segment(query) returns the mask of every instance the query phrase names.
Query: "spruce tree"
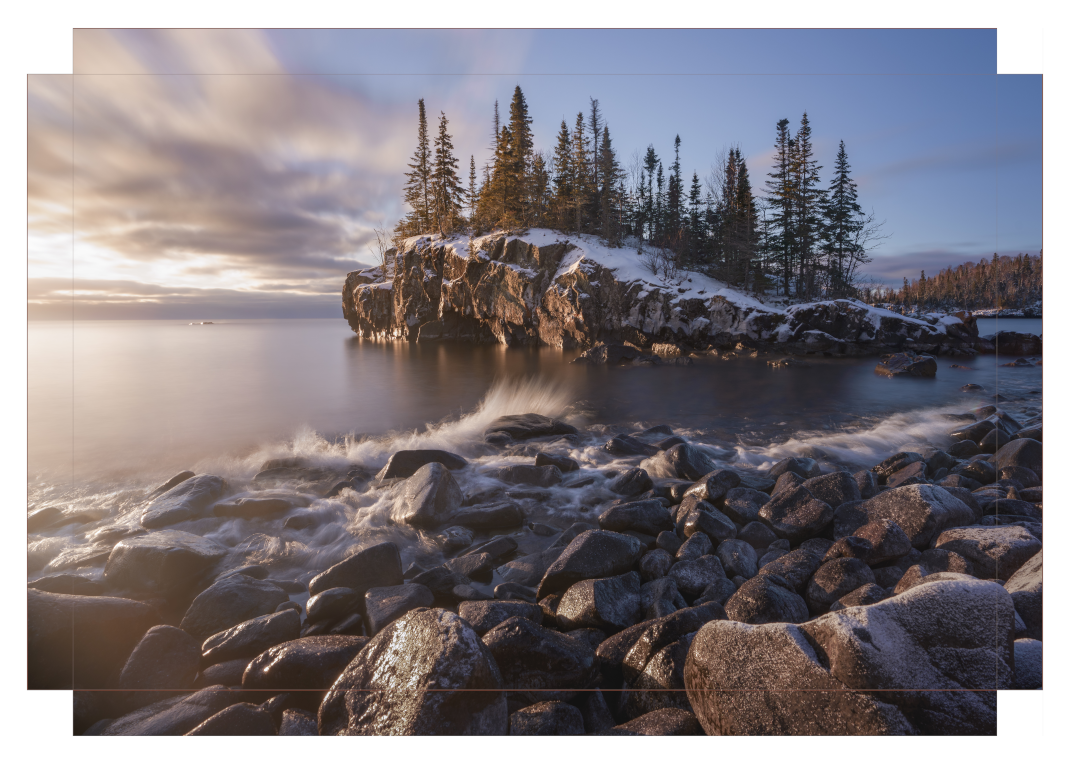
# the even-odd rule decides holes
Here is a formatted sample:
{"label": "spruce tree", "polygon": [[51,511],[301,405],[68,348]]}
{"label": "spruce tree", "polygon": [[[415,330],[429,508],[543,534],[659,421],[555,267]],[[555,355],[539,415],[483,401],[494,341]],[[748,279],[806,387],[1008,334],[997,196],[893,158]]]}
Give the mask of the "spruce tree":
{"label": "spruce tree", "polygon": [[601,230],[603,238],[612,246],[618,246],[621,234],[620,204],[622,172],[613,149],[608,127],[604,125],[600,145],[601,154],[598,162],[602,184],[600,195],[601,211]]}
{"label": "spruce tree", "polygon": [[810,125],[807,114],[804,112],[795,140],[794,173],[796,224],[799,274],[802,280],[802,297],[811,298],[815,296],[820,243],[824,235],[824,221],[823,214],[826,206],[824,189],[820,187],[819,172],[821,168],[813,154]]}
{"label": "spruce tree", "polygon": [[405,174],[404,200],[413,211],[398,225],[399,232],[408,235],[420,234],[431,230],[431,158],[424,101],[421,97],[418,102],[419,110],[418,145],[409,164],[410,172]]}
{"label": "spruce tree", "polygon": [[696,170],[693,174],[689,198],[688,235],[689,247],[688,251],[690,260],[694,264],[701,264],[702,258],[703,246],[706,238],[706,234],[702,211],[701,185]]}
{"label": "spruce tree", "polygon": [[757,209],[749,178],[749,174],[745,160],[737,147],[736,153],[737,165],[736,199],[737,239],[739,266],[739,283],[744,286],[753,286],[756,279],[756,262],[758,254],[758,230]]}
{"label": "spruce tree", "polygon": [[770,211],[768,235],[766,245],[771,258],[781,272],[784,295],[790,295],[796,254],[794,167],[794,147],[788,128],[789,120],[781,118],[777,125],[773,171],[768,173],[766,201]]}
{"label": "spruce tree", "polygon": [[604,185],[601,181],[600,176],[601,153],[599,140],[604,126],[601,116],[598,99],[589,96],[590,108],[590,120],[589,125],[592,135],[591,151],[592,155],[592,166],[591,170],[592,184],[597,194],[599,189]]}
{"label": "spruce tree", "polygon": [[572,148],[571,139],[566,122],[562,120],[554,155],[554,175],[553,180],[552,213],[556,226],[567,231],[572,221],[573,195],[571,157]]}
{"label": "spruce tree", "polygon": [[517,84],[510,107],[509,133],[511,142],[507,168],[511,190],[509,202],[505,210],[506,215],[516,220],[522,225],[528,225],[530,221],[530,176],[534,153],[533,137],[530,126],[532,120],[528,113],[528,108],[521,88]]}
{"label": "spruce tree", "polygon": [[583,112],[579,112],[576,119],[576,123],[572,133],[571,174],[573,194],[573,209],[575,230],[579,233],[587,231],[583,211],[589,204],[589,200],[592,195],[588,144]]}
{"label": "spruce tree", "polygon": [[441,235],[445,235],[455,229],[460,221],[460,213],[465,201],[465,192],[458,174],[458,160],[453,155],[453,146],[451,137],[447,131],[448,120],[442,111],[439,126],[439,131],[435,141],[435,155],[432,177],[434,222]]}
{"label": "spruce tree", "polygon": [[861,226],[862,209],[857,202],[857,185],[850,176],[850,169],[844,143],[841,139],[833,177],[827,196],[826,223],[824,241],[829,267],[829,289],[831,297],[842,297],[850,294],[853,267],[859,253],[855,237]]}
{"label": "spruce tree", "polygon": [[653,241],[655,236],[655,205],[653,187],[655,172],[660,163],[652,144],[647,147],[643,166],[646,177],[646,184],[645,203],[643,216],[647,227],[646,240]]}
{"label": "spruce tree", "polygon": [[476,183],[476,168],[474,160],[474,155],[470,155],[470,169],[469,178],[468,199],[470,220],[475,218],[475,210],[477,202]]}
{"label": "spruce tree", "polygon": [[667,234],[670,240],[676,240],[682,225],[682,206],[683,192],[679,152],[681,141],[677,134],[674,141],[674,161],[670,169],[670,175],[668,181],[668,188],[666,200]]}

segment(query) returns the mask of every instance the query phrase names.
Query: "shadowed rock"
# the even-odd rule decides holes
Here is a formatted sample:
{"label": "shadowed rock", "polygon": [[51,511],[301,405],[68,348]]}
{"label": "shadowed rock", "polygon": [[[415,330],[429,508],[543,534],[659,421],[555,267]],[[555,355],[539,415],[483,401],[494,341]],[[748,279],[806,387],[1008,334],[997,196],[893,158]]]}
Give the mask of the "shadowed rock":
{"label": "shadowed rock", "polygon": [[195,639],[180,629],[165,624],[150,628],[138,643],[123,667],[119,680],[119,686],[124,689],[137,690],[154,690],[189,689],[193,687],[201,660],[201,650]]}
{"label": "shadowed rock", "polygon": [[927,485],[912,485],[887,490],[867,500],[844,504],[836,509],[833,532],[834,538],[852,535],[865,524],[880,520],[893,520],[906,534],[915,548],[923,549],[946,528],[971,524],[975,517],[968,506],[940,487]]}
{"label": "shadowed rock", "polygon": [[271,736],[277,734],[270,713],[251,703],[237,703],[212,716],[186,734],[190,736]]}
{"label": "shadowed rock", "polygon": [[467,460],[455,454],[440,450],[424,449],[426,450],[401,450],[391,455],[387,463],[375,477],[379,480],[384,480],[392,478],[409,478],[420,468],[431,463],[439,463],[450,470],[459,470],[467,466]]}
{"label": "shadowed rock", "polygon": [[226,489],[226,482],[223,478],[212,475],[201,475],[185,480],[156,498],[141,514],[140,522],[143,527],[150,529],[161,528],[201,517],[209,505],[218,499]]}
{"label": "shadowed rock", "polygon": [[1043,559],[1041,550],[1026,562],[1007,580],[1005,587],[1011,595],[1016,610],[1021,617],[1026,627],[1025,635],[1031,639],[1038,640],[1042,639],[1043,610]]}
{"label": "shadowed rock", "polygon": [[780,576],[766,574],[763,570],[762,574],[745,582],[725,603],[725,611],[730,620],[751,624],[780,623],[800,623],[810,618],[805,600],[797,594],[789,582]]}
{"label": "shadowed rock", "polygon": [[429,588],[418,583],[409,583],[396,586],[371,588],[364,595],[368,631],[370,635],[375,635],[389,624],[411,610],[429,607],[434,603],[434,596]]}
{"label": "shadowed rock", "polygon": [[101,726],[96,733],[102,736],[171,736],[184,735],[206,720],[233,703],[235,699],[235,694],[219,684],[191,694],[163,700],[132,712]]}
{"label": "shadowed rock", "polygon": [[462,504],[463,494],[449,470],[443,465],[437,462],[432,462],[421,467],[405,481],[391,511],[391,520],[396,523],[407,524],[417,527],[432,527],[444,521]]}
{"label": "shadowed rock", "polygon": [[560,554],[547,570],[539,585],[537,594],[538,600],[553,592],[562,592],[579,580],[614,576],[630,570],[639,560],[643,552],[643,547],[638,540],[622,534],[598,530],[590,530],[579,534]]}
{"label": "shadowed rock", "polygon": [[833,519],[833,509],[825,502],[817,498],[803,485],[797,488],[776,494],[760,509],[760,516],[779,537],[789,540],[793,544],[797,544],[820,533]]}
{"label": "shadowed rock", "polygon": [[585,734],[582,714],[576,707],[559,701],[545,701],[523,708],[512,714],[509,719],[509,735],[580,735]]}
{"label": "shadowed rock", "polygon": [[108,583],[115,587],[143,591],[166,592],[189,587],[200,575],[224,557],[227,550],[218,543],[191,533],[173,530],[165,530],[122,540],[114,546],[108,558],[104,574]]}
{"label": "shadowed rock", "polygon": [[576,428],[563,422],[538,414],[531,413],[520,415],[507,415],[494,420],[486,429],[484,434],[485,440],[489,443],[501,443],[513,440],[521,440],[554,435],[567,435],[577,433]]}
{"label": "shadowed rock", "polygon": [[373,587],[397,585],[403,583],[400,554],[396,545],[392,542],[383,542],[360,551],[328,569],[311,580],[309,584],[309,590],[312,595],[337,587],[343,587],[353,589],[362,593]]}
{"label": "shadowed rock", "polygon": [[254,618],[210,637],[202,644],[201,653],[206,665],[238,659],[250,659],[271,647],[295,639],[299,636],[301,625],[301,618],[299,613],[291,609]]}
{"label": "shadowed rock", "polygon": [[281,691],[312,690],[327,691],[345,668],[370,640],[364,636],[318,635],[296,639],[277,645],[263,652],[246,665],[240,682],[244,689]]}
{"label": "shadowed rock", "polygon": [[566,701],[576,696],[576,691],[590,687],[598,675],[598,663],[595,652],[587,642],[561,634],[522,617],[512,617],[492,629],[482,639],[502,673],[503,686],[516,694],[519,702]]}
{"label": "shadowed rock", "polygon": [[978,577],[982,578],[1007,580],[1032,557],[1041,551],[1041,542],[1023,528],[1012,526],[983,527],[956,528],[942,532],[934,544],[934,548],[955,552],[971,562]]}
{"label": "shadowed rock", "polygon": [[288,599],[286,592],[272,583],[239,575],[217,581],[198,595],[193,601],[183,617],[180,628],[197,638],[204,639],[258,616],[274,613],[277,606]]}
{"label": "shadowed rock", "polygon": [[578,628],[596,628],[610,633],[614,633],[634,624],[640,618],[640,579],[638,573],[631,571],[622,575],[606,578],[584,580],[573,585],[564,593],[556,613],[558,626],[566,631]]}

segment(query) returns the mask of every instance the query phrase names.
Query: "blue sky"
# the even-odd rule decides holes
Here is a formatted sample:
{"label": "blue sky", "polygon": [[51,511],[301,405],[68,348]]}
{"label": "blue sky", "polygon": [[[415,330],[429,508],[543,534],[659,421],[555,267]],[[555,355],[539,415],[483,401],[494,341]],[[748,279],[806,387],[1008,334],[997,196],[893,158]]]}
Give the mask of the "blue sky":
{"label": "blue sky", "polygon": [[[562,118],[569,124],[597,97],[623,164],[649,144],[670,163],[673,137],[680,134],[683,172],[706,177],[721,150],[739,144],[759,191],[768,168],[776,121],[786,116],[794,129],[807,110],[824,181],[828,179],[839,140],[844,140],[864,208],[873,210],[890,234],[868,271],[887,283],[989,255],[1039,251],[1041,244],[1041,76],[996,74],[995,30],[387,30],[75,30],[75,76],[30,78],[30,316],[59,315],[69,303],[73,275],[79,316],[119,317],[337,316],[343,275],[366,259],[371,225],[400,218],[402,174],[415,143],[417,98],[425,98],[430,115],[446,112],[459,155],[486,160],[494,99],[505,109],[517,83],[528,98],[537,148],[551,150]],[[73,259],[69,234],[72,216],[76,233]]]}

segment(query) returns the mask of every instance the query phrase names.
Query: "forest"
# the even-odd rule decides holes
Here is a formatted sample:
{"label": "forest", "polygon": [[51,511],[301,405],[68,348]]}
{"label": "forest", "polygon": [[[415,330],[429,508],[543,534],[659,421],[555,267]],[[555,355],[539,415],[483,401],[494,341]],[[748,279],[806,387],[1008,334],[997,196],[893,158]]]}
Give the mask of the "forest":
{"label": "forest", "polygon": [[632,245],[651,269],[669,276],[682,269],[698,271],[757,294],[775,294],[801,300],[862,296],[863,266],[871,260],[870,253],[887,237],[872,213],[862,212],[843,140],[840,144],[828,186],[821,185],[821,166],[814,155],[809,116],[804,113],[794,133],[787,118],[776,123],[774,135],[775,164],[759,192],[739,146],[725,147],[711,171],[701,181],[697,170],[687,179],[680,164],[680,136],[674,138],[672,156],[659,157],[652,144],[622,163],[598,100],[591,97],[587,110],[578,112],[572,126],[562,120],[553,151],[535,149],[529,111],[522,89],[517,86],[504,119],[495,101],[489,161],[479,169],[471,155],[466,184],[455,155],[446,115],[440,112],[437,135],[430,137],[424,99],[419,100],[417,147],[408,166],[403,198],[410,210],[395,229],[395,236],[466,231],[477,235],[498,228],[509,230],[538,227],[599,236],[611,246]]}
{"label": "forest", "polygon": [[971,262],[941,270],[935,277],[927,278],[923,270],[918,279],[910,280],[904,279],[902,289],[878,298],[897,309],[923,311],[986,308],[1023,309],[1035,306],[1042,300],[1042,251],[1037,257],[1019,253],[1016,257],[993,255],[991,259],[983,259],[976,264]]}

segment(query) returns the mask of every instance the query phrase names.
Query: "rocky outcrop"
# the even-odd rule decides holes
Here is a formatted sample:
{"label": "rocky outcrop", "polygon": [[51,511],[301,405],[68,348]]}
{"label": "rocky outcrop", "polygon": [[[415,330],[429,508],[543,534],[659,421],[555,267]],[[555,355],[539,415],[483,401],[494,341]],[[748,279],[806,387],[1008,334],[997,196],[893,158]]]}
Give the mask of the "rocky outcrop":
{"label": "rocky outcrop", "polygon": [[908,318],[849,299],[799,305],[780,310],[766,306],[706,277],[686,272],[671,281],[653,275],[642,267],[640,253],[626,248],[610,249],[591,237],[575,237],[535,228],[520,237],[497,233],[478,238],[413,237],[388,255],[394,266],[350,272],[343,288],[343,313],[354,332],[363,338],[419,340],[449,339],[471,342],[587,349],[600,342],[631,343],[635,348],[652,349],[652,357],[694,350],[741,348],[751,353],[760,343],[791,354],[867,355],[907,350],[939,354],[971,353],[977,335],[976,322],[967,314]]}

